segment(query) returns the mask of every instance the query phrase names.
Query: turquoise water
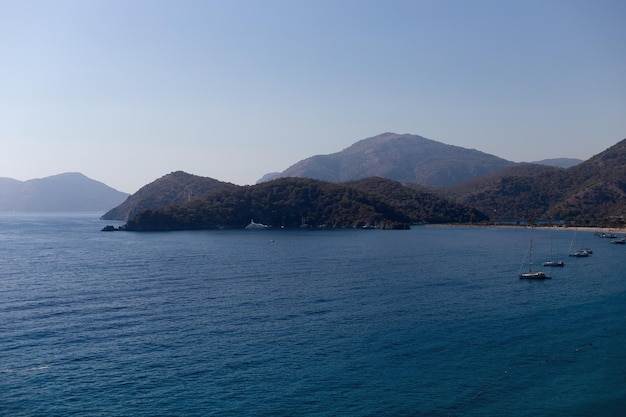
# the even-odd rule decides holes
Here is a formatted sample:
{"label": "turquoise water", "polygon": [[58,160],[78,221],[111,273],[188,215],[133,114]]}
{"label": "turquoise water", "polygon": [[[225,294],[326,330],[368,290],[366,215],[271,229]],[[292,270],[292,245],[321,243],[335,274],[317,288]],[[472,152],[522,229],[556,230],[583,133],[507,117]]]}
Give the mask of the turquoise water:
{"label": "turquoise water", "polygon": [[[102,232],[98,214],[3,214],[0,223],[0,416],[151,416],[156,415],[243,416],[623,416],[626,408],[626,248],[580,231],[575,239],[595,250],[590,258],[566,257],[575,232],[556,230],[420,227],[407,231],[350,230],[252,230],[152,233]],[[547,270],[551,281],[518,280],[518,273],[532,237],[536,266],[549,258],[550,239],[555,256],[565,260],[566,267]]]}

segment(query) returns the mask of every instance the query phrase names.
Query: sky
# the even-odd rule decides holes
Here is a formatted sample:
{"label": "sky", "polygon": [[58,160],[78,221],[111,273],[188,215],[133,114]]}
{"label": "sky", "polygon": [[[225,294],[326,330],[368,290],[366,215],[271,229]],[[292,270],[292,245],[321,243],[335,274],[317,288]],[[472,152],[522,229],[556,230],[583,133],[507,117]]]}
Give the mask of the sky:
{"label": "sky", "polygon": [[280,171],[307,157],[338,152],[359,140],[387,132],[415,134],[447,144],[475,149],[516,162],[562,157],[587,159],[626,138],[626,0],[191,0],[0,0],[0,177],[25,180],[76,171],[128,194],[168,173],[179,170],[237,184],[253,184],[266,173]]}

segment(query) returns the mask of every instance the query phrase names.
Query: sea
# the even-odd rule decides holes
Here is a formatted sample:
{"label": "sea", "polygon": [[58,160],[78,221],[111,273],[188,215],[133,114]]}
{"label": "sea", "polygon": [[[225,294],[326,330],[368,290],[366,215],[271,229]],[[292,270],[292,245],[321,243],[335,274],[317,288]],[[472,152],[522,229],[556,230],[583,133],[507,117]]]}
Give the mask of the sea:
{"label": "sea", "polygon": [[[626,416],[626,248],[582,230],[472,227],[414,227],[410,230],[312,230],[288,229],[157,232],[102,232],[101,213],[0,213],[0,416],[582,416]],[[529,261],[530,244],[534,270],[552,256],[565,260],[565,267],[545,270],[551,280],[522,280],[517,276]],[[585,258],[567,257],[570,246],[590,247],[594,254]]]}

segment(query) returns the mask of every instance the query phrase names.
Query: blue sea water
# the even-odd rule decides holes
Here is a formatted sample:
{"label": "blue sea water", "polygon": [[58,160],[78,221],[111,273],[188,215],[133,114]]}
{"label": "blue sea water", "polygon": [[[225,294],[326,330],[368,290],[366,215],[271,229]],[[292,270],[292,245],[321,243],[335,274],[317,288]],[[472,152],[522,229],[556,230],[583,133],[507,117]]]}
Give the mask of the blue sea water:
{"label": "blue sea water", "polygon": [[[0,214],[0,416],[624,416],[626,410],[626,248],[580,231],[575,240],[595,250],[589,258],[566,257],[575,232],[571,230],[418,227],[408,231],[349,230],[237,230],[154,233],[100,232],[104,224],[95,213],[27,214]],[[531,238],[536,268],[549,257],[550,240],[555,256],[565,260],[565,267],[548,269],[551,281],[523,281],[517,277]]]}

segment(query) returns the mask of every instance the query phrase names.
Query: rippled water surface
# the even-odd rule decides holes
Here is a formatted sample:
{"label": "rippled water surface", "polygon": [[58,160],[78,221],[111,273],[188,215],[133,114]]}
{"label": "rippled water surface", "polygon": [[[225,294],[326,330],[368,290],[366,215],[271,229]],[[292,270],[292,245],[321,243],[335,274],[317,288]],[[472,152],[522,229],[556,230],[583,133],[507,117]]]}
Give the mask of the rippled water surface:
{"label": "rippled water surface", "polygon": [[[0,224],[0,415],[21,416],[168,415],[257,416],[619,416],[626,415],[626,248],[585,232],[562,230],[420,227],[407,231],[348,230],[246,230],[155,233],[99,232],[104,224],[93,214],[1,214]],[[565,260],[566,267],[547,270],[552,279],[544,281],[518,280],[518,273],[532,237],[535,267],[548,258],[551,240],[554,256]],[[566,254],[574,238],[576,245],[592,246],[594,253],[590,258],[569,258]]]}

